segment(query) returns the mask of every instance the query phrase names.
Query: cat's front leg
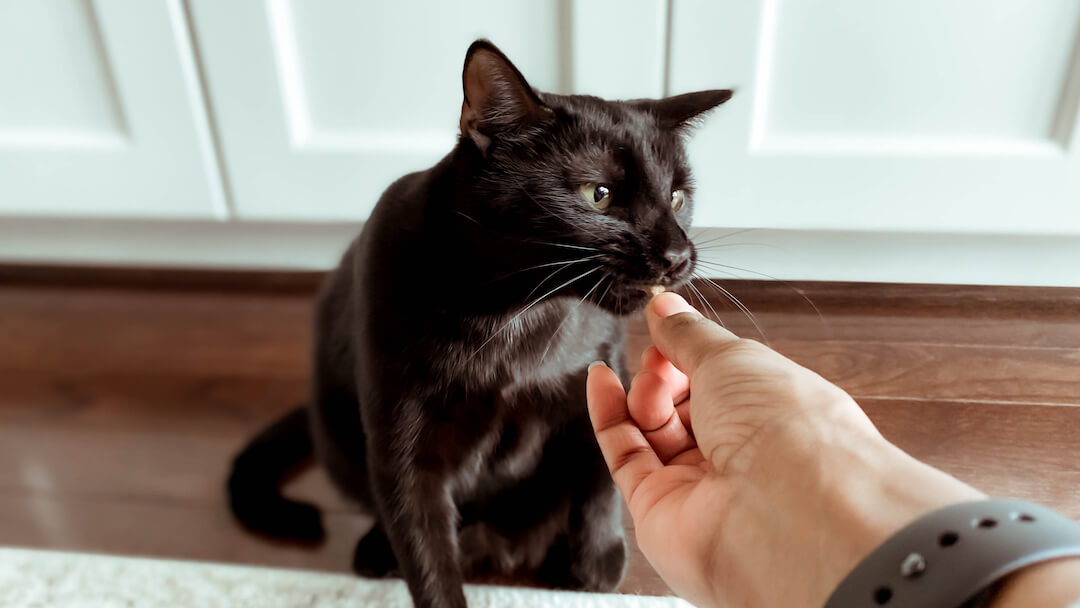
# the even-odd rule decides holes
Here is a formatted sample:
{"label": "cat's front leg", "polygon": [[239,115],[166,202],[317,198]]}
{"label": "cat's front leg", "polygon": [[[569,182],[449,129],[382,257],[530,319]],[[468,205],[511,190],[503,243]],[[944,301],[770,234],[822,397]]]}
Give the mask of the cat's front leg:
{"label": "cat's front leg", "polygon": [[613,591],[618,587],[626,573],[627,565],[627,545],[622,524],[622,502],[609,477],[605,480],[597,476],[597,486],[580,502],[571,507],[571,531],[568,539],[571,573],[574,579],[580,582],[583,589],[594,591]]}
{"label": "cat's front leg", "polygon": [[426,469],[422,464],[430,455],[425,452],[431,443],[418,440],[423,433],[398,433],[403,428],[400,424],[391,426],[392,431],[372,436],[369,441],[368,462],[380,520],[417,608],[466,608],[455,520],[456,508],[452,500],[446,476]]}
{"label": "cat's front leg", "polygon": [[580,421],[570,428],[577,466],[571,487],[571,501],[567,534],[554,544],[542,569],[546,579],[553,574],[559,577],[548,581],[556,586],[604,592],[616,590],[626,572],[628,552],[622,522],[622,500],[616,489],[597,445],[588,421]]}

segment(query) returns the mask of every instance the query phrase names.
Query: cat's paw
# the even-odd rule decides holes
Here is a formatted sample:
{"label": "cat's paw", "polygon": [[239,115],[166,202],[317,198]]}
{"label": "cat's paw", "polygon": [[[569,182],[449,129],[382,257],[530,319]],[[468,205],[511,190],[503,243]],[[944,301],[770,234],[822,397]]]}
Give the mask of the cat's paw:
{"label": "cat's paw", "polygon": [[625,575],[628,563],[626,542],[622,537],[613,540],[602,548],[584,553],[572,554],[569,546],[564,540],[554,543],[536,575],[541,583],[555,588],[601,592],[608,592],[616,590]]}
{"label": "cat's paw", "polygon": [[581,556],[572,566],[572,576],[580,586],[581,590],[600,592],[608,592],[616,590],[622,581],[627,569],[628,561],[627,543],[623,539],[619,539],[592,556]]}
{"label": "cat's paw", "polygon": [[508,540],[483,523],[478,523],[467,526],[460,531],[458,540],[461,557],[462,569],[468,578],[482,577],[501,573],[505,574],[514,570],[516,564],[513,558],[513,548]]}
{"label": "cat's paw", "polygon": [[396,575],[398,565],[387,537],[380,527],[375,526],[358,542],[354,553],[352,569],[357,575],[368,578],[384,578]]}

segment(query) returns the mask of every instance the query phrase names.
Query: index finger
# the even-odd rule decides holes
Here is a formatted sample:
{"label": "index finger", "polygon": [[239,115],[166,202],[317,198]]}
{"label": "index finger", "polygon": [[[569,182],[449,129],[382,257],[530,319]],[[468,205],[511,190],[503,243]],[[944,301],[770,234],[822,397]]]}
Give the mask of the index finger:
{"label": "index finger", "polygon": [[590,365],[587,382],[587,399],[589,414],[598,443],[614,481],[628,504],[644,479],[663,466],[654,450],[630,415],[627,403],[627,396],[618,378],[613,371],[601,363]]}

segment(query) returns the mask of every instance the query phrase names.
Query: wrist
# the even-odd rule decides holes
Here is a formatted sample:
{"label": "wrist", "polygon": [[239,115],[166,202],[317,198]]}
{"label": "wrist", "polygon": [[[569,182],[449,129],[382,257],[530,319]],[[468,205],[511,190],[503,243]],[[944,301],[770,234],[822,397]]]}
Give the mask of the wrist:
{"label": "wrist", "polygon": [[754,461],[738,478],[732,479],[732,500],[714,561],[716,590],[738,605],[823,605],[834,588],[867,555],[894,533],[921,515],[946,505],[985,497],[969,486],[916,460],[883,439],[871,426],[837,423],[825,430],[793,425],[761,441]]}
{"label": "wrist", "polygon": [[998,591],[988,605],[992,608],[1024,608],[1035,605],[1066,608],[1076,602],[1080,602],[1080,558],[1068,558],[1033,565],[1014,574],[1003,581]]}

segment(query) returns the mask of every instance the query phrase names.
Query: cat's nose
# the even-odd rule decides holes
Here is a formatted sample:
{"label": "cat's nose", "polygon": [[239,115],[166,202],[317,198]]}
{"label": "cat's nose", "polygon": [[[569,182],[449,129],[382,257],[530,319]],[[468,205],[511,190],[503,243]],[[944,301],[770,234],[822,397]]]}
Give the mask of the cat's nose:
{"label": "cat's nose", "polygon": [[679,249],[670,249],[664,253],[665,274],[669,276],[677,276],[681,274],[690,263],[691,251],[688,247]]}

